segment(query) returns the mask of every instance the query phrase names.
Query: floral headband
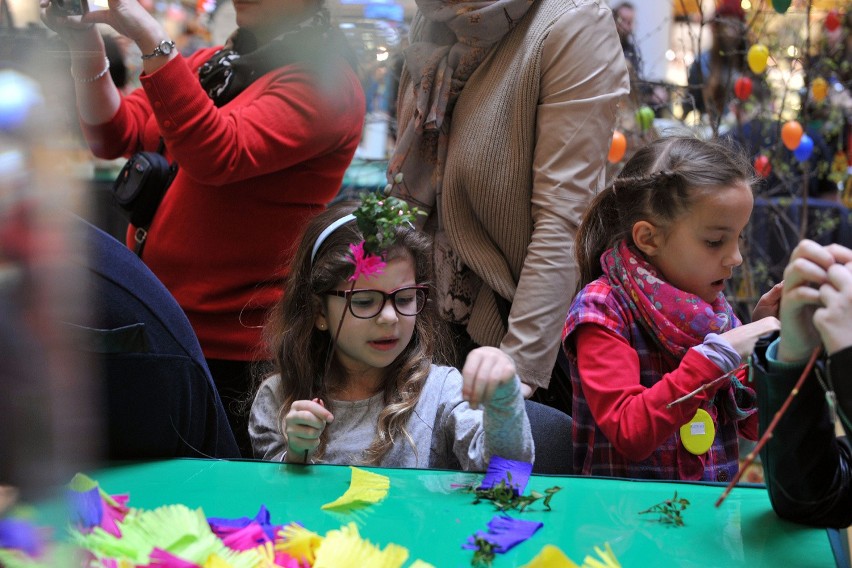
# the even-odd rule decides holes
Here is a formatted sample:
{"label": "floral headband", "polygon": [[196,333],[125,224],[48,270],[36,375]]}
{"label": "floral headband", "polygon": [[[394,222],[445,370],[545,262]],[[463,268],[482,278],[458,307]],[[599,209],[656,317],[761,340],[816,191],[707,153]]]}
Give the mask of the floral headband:
{"label": "floral headband", "polygon": [[422,213],[418,208],[410,208],[406,202],[397,198],[373,192],[363,195],[361,204],[352,214],[348,214],[334,221],[320,233],[312,249],[311,260],[312,265],[321,245],[334,231],[353,220],[357,221],[358,227],[366,237],[359,243],[350,245],[349,261],[354,265],[355,269],[350,281],[355,281],[362,276],[369,278],[373,275],[382,273],[385,265],[384,254],[395,243],[395,232],[398,227],[406,225],[413,229],[415,216]]}

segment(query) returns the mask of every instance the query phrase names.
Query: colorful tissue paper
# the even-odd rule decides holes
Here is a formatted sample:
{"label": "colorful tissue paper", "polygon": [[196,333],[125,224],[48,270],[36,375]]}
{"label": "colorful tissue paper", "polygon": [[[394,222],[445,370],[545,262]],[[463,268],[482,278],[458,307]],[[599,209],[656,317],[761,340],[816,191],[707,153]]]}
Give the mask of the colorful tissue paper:
{"label": "colorful tissue paper", "polygon": [[36,557],[40,555],[44,548],[44,544],[40,530],[37,526],[25,519],[11,518],[2,518],[0,521],[0,548],[20,551],[30,557]]}
{"label": "colorful tissue paper", "polygon": [[608,542],[604,544],[605,549],[595,546],[594,549],[599,559],[597,559],[589,555],[586,556],[582,565],[578,565],[567,557],[560,549],[552,545],[545,545],[536,557],[522,568],[622,568]]}
{"label": "colorful tissue paper", "polygon": [[350,486],[344,494],[337,499],[322,506],[322,510],[337,509],[342,509],[380,502],[386,496],[390,486],[390,481],[388,477],[355,467],[350,466],[351,472]]}
{"label": "colorful tissue paper", "polygon": [[388,544],[383,550],[361,537],[354,522],[349,524],[337,530],[332,530],[327,533],[316,553],[316,560],[312,568],[401,568],[410,554],[406,548],[392,543]]}
{"label": "colorful tissue paper", "polygon": [[77,473],[68,485],[67,498],[69,505],[71,522],[81,528],[85,532],[97,527],[116,537],[122,536],[116,524],[123,521],[129,511],[127,504],[129,496],[125,494],[111,496],[102,490],[96,482],[87,476]]}
{"label": "colorful tissue paper", "polygon": [[566,556],[558,547],[549,544],[544,546],[540,552],[527,564],[522,568],[581,568]]}
{"label": "colorful tissue paper", "polygon": [[506,516],[495,516],[488,524],[488,532],[478,531],[461,547],[467,549],[474,550],[478,548],[475,542],[477,537],[485,540],[494,545],[494,552],[503,554],[518,544],[532,537],[535,532],[543,526],[541,522],[516,519]]}
{"label": "colorful tissue paper", "polygon": [[506,459],[499,456],[491,456],[486,473],[478,489],[490,489],[497,485],[501,482],[505,481],[507,486],[511,486],[517,495],[523,495],[532,472],[533,465],[531,463]]}
{"label": "colorful tissue paper", "polygon": [[250,527],[254,524],[261,529],[266,536],[266,538],[257,542],[255,546],[258,546],[267,541],[274,541],[276,533],[282,528],[281,525],[275,525],[270,522],[270,514],[265,505],[261,505],[260,510],[254,518],[244,517],[233,519],[211,517],[207,519],[213,533],[225,540],[227,536],[236,533],[241,532],[245,533],[245,529],[249,529],[250,532],[256,530]]}

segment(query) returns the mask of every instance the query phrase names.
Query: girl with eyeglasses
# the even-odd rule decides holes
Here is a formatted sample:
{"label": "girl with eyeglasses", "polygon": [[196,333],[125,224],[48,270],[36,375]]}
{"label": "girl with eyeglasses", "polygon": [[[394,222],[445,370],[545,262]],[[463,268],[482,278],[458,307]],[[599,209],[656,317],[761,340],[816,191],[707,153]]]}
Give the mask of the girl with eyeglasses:
{"label": "girl with eyeglasses", "polygon": [[432,287],[431,241],[427,235],[410,228],[397,228],[395,242],[384,254],[386,265],[380,274],[358,278],[352,286],[353,265],[348,258],[350,246],[365,239],[352,216],[353,204],[340,204],[315,217],[305,229],[286,282],[283,297],[271,313],[264,332],[274,363],[273,373],[260,383],[250,412],[249,430],[255,457],[292,463],[316,462],[397,467],[446,468],[483,471],[492,455],[529,462],[533,459],[533,444],[514,361],[496,348],[482,347],[472,352],[462,370],[436,364],[450,359],[452,348],[430,295]]}

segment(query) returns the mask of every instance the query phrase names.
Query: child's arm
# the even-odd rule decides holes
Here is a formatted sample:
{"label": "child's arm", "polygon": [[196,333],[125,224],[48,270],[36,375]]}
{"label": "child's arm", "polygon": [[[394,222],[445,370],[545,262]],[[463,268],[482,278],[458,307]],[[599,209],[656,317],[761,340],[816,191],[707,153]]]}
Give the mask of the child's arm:
{"label": "child's arm", "polygon": [[481,402],[484,406],[483,426],[484,430],[485,452],[488,457],[496,455],[509,459],[532,462],[534,456],[529,423],[525,410],[520,381],[517,375],[514,363],[510,357],[499,349],[491,347],[481,347],[472,351],[467,357],[463,371],[463,397],[474,410]]}
{"label": "child's arm", "polygon": [[282,461],[286,452],[286,441],[280,430],[279,411],[283,402],[278,395],[280,388],[280,377],[275,375],[266,379],[260,387],[251,406],[248,429],[254,455],[257,458],[272,461]]}
{"label": "child's arm", "polygon": [[575,331],[577,359],[581,380],[581,387],[593,417],[603,433],[618,451],[634,462],[644,460],[680,427],[692,418],[700,404],[712,398],[719,389],[727,385],[728,381],[723,381],[690,399],[669,409],[666,405],[720,376],[722,372],[716,365],[695,350],[690,349],[677,368],[651,387],[640,385],[640,370],[638,354],[624,337],[606,327],[594,324],[581,324]]}

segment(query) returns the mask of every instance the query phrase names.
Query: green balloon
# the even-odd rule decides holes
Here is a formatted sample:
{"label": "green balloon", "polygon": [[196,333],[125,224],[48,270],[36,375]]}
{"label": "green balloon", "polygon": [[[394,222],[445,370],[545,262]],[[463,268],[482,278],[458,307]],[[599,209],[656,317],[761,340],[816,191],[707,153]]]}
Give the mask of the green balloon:
{"label": "green balloon", "polygon": [[648,105],[644,105],[638,109],[635,114],[636,121],[641,131],[645,131],[651,128],[655,115],[653,110]]}
{"label": "green balloon", "polygon": [[788,10],[791,4],[791,0],[772,0],[773,7],[778,13],[783,14]]}

